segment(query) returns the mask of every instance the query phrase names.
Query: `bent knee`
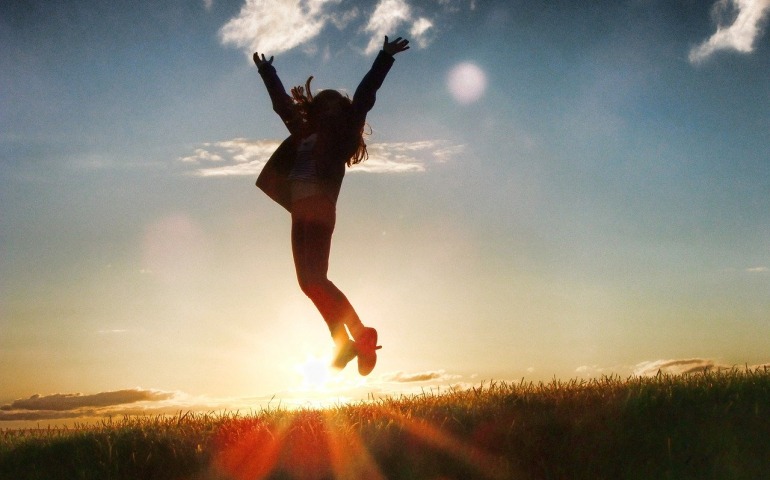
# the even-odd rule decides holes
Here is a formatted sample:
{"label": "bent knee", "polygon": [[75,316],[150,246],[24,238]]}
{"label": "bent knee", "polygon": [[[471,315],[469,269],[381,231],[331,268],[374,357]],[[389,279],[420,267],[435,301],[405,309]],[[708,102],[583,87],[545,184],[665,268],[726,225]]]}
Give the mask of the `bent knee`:
{"label": "bent knee", "polygon": [[299,285],[304,294],[311,298],[324,294],[329,288],[330,281],[324,277],[300,277],[298,279]]}

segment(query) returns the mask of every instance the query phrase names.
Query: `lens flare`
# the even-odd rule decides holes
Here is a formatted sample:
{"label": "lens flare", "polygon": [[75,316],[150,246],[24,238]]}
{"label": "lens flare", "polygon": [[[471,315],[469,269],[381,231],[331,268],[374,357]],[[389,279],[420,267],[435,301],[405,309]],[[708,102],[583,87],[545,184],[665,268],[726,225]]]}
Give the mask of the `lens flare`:
{"label": "lens flare", "polygon": [[486,88],[487,81],[484,71],[474,64],[469,62],[463,62],[452,68],[447,77],[447,85],[450,92],[454,99],[461,104],[468,104],[476,101],[482,96]]}
{"label": "lens flare", "polygon": [[205,264],[208,257],[206,245],[206,238],[202,228],[186,215],[180,214],[159,219],[145,229],[142,256],[142,270],[153,275],[167,283],[183,283],[192,281],[199,276],[200,272],[206,271]]}
{"label": "lens flare", "polygon": [[312,355],[308,355],[305,362],[297,364],[295,369],[302,377],[302,384],[303,388],[317,391],[320,390],[322,391],[327,389],[328,384],[332,377],[329,367],[331,361],[327,358],[319,358]]}

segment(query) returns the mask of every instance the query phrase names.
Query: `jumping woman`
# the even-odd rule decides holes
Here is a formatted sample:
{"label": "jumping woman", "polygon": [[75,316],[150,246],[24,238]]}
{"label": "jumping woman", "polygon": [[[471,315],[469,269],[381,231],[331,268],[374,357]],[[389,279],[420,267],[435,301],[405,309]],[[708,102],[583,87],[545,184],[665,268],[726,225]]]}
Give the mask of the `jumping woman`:
{"label": "jumping woman", "polygon": [[310,89],[311,76],[303,87],[292,88],[290,97],[286,92],[272,64],[274,58],[255,52],[253,58],[271,99],[273,110],[280,116],[290,133],[270,158],[255,184],[271,198],[289,211],[292,219],[291,237],[293,257],[298,281],[302,290],[312,301],[327,324],[335,345],[332,365],[341,370],[354,358],[358,357],[358,370],[361,375],[368,375],[376,365],[377,330],[364,326],[346,296],[327,278],[331,241],[336,219],[336,204],[346,168],[366,160],[368,155],[363,137],[366,115],[375,103],[376,95],[394,61],[394,55],[409,48],[408,41],[400,37],[390,43],[386,35],[383,47],[356,90],[352,100],[335,90],[322,90],[313,96]]}

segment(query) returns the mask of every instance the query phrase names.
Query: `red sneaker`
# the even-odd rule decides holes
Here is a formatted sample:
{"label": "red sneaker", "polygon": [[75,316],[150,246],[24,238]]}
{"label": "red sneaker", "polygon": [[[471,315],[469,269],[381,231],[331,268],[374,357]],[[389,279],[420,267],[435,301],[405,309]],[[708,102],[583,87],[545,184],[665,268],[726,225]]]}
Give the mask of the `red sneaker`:
{"label": "red sneaker", "polygon": [[367,376],[375,367],[377,359],[376,349],[377,350],[383,347],[377,345],[377,332],[374,328],[366,327],[360,337],[355,342],[355,348],[358,358],[358,370],[360,375]]}

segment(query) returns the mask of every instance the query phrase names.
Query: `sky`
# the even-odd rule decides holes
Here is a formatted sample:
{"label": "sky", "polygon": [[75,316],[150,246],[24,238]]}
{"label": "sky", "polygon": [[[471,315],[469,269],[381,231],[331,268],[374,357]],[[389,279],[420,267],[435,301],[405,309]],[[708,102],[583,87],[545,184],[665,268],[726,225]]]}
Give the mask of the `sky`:
{"label": "sky", "polygon": [[[463,388],[485,381],[546,381],[753,367],[770,363],[770,41],[766,35],[770,0],[630,0],[529,2],[468,0],[274,0],[130,2],[8,1],[0,18],[0,427],[79,421],[111,415],[221,409],[245,411],[271,405],[323,405],[366,398]],[[361,379],[353,366],[331,377],[325,367],[332,345],[321,317],[297,286],[291,257],[289,215],[253,186],[260,169],[287,132],[273,111],[250,54],[266,52],[287,88],[314,76],[313,87],[353,92],[387,36],[410,38],[412,48],[398,55],[368,117],[370,160],[348,170],[339,200],[329,276],[351,300],[365,324],[378,328],[382,348],[375,372]]]}

